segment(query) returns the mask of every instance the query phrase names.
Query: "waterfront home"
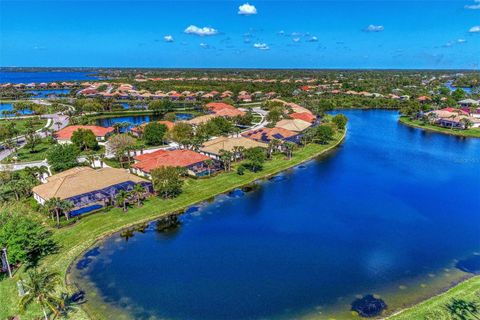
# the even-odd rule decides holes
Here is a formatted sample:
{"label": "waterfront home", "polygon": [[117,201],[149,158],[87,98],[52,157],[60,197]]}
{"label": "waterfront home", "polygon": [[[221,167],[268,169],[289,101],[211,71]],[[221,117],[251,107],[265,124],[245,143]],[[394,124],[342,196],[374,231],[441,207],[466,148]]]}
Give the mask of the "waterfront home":
{"label": "waterfront home", "polygon": [[[207,155],[213,159],[220,160],[221,152],[222,150],[234,153],[237,148],[241,148],[248,149],[256,147],[261,147],[266,148],[268,144],[260,142],[240,136],[241,137],[219,137],[205,142],[198,152]],[[234,159],[239,157],[239,154],[233,154]]]}
{"label": "waterfront home", "polygon": [[178,167],[185,168],[188,174],[195,176],[203,176],[209,173],[209,168],[205,161],[211,159],[207,156],[190,150],[158,150],[151,153],[139,155],[134,157],[135,162],[131,168],[132,172],[140,176],[151,178],[150,172],[156,168],[165,167]]}
{"label": "waterfront home", "polygon": [[316,121],[316,117],[310,112],[295,112],[288,115],[290,118],[295,119],[302,120],[307,122],[312,123]]}
{"label": "waterfront home", "polygon": [[421,103],[427,103],[431,101],[432,99],[430,97],[426,96],[421,96],[417,98],[417,102],[418,101]]}
{"label": "waterfront home", "polygon": [[59,143],[70,143],[70,140],[74,132],[80,129],[91,130],[95,136],[98,141],[105,141],[114,131],[114,127],[104,127],[92,125],[71,125],[73,126],[68,126],[60,130],[55,132],[54,134],[57,139]]}
{"label": "waterfront home", "polygon": [[301,132],[308,128],[312,125],[312,123],[305,121],[297,119],[285,119],[278,121],[275,125],[276,128],[280,128],[295,132]]}
{"label": "waterfront home", "polygon": [[431,111],[425,114],[431,121],[434,124],[443,127],[459,129],[467,129],[467,124],[473,128],[480,128],[480,119],[469,115],[464,111],[460,109],[450,108],[443,108],[445,109]]}
{"label": "waterfront home", "polygon": [[193,126],[197,126],[205,123],[209,121],[214,118],[219,117],[219,115],[215,114],[209,114],[205,115],[199,116],[187,121],[187,123],[191,124]]}
{"label": "waterfront home", "polygon": [[469,99],[466,99],[458,101],[459,106],[462,107],[466,108],[477,107],[480,105],[480,100]]}
{"label": "waterfront home", "polygon": [[252,130],[241,134],[242,136],[259,142],[268,143],[272,140],[276,139],[277,140],[293,142],[299,144],[301,135],[297,132],[294,132],[286,129],[277,127],[271,128],[264,127],[264,128]]}
{"label": "waterfront home", "polygon": [[[143,131],[146,125],[150,123],[144,123],[131,129],[131,132],[133,136],[140,137],[143,133]],[[170,121],[162,120],[160,121],[156,121],[157,123],[162,124],[166,126],[168,130],[170,130],[174,127],[175,123]]]}
{"label": "waterfront home", "polygon": [[222,102],[211,102],[206,105],[206,108],[215,115],[227,118],[238,116],[244,116],[246,112],[239,110],[233,106],[230,105]]}
{"label": "waterfront home", "polygon": [[92,211],[111,204],[115,201],[115,197],[120,190],[131,191],[137,183],[143,185],[148,192],[152,190],[151,183],[146,180],[129,173],[127,170],[107,167],[96,170],[89,167],[76,167],[47,178],[45,183],[35,187],[32,190],[34,199],[43,206],[47,200],[54,198],[71,201],[75,208],[69,214],[76,215],[87,212]]}

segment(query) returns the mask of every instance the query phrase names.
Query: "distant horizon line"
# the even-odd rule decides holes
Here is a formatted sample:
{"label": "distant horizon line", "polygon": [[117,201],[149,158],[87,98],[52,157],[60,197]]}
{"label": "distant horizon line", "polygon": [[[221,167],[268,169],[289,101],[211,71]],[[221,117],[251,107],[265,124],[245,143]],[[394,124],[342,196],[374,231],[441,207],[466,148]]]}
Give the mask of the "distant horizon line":
{"label": "distant horizon line", "polygon": [[290,68],[286,67],[282,68],[272,67],[136,67],[132,66],[124,67],[126,66],[118,67],[93,67],[95,66],[87,67],[65,66],[44,66],[40,67],[28,66],[0,66],[0,71],[3,71],[7,69],[11,70],[18,69],[39,69],[37,70],[46,69],[79,69],[90,70],[94,69],[101,70],[113,70],[117,69],[126,70],[135,70],[139,69],[148,70],[247,70],[251,71],[258,70],[267,70],[280,71],[284,70],[295,71],[470,71],[478,71],[478,68],[403,68],[343,68],[339,67],[331,68]]}

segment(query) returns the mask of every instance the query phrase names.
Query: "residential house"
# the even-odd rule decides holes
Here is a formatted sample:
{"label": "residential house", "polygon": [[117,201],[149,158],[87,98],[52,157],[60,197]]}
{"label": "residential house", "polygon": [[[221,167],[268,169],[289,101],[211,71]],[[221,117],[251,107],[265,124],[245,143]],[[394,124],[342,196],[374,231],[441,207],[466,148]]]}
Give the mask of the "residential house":
{"label": "residential house", "polygon": [[251,139],[259,142],[268,143],[272,140],[275,139],[283,141],[287,141],[296,143],[300,143],[301,136],[298,132],[294,132],[286,129],[277,127],[271,128],[263,127],[265,128],[255,129],[241,134],[243,137]]}
{"label": "residential house", "polygon": [[[203,144],[199,151],[201,153],[207,155],[213,159],[220,160],[221,152],[223,150],[228,151],[233,153],[237,147],[241,147],[247,149],[258,147],[267,147],[267,143],[260,142],[240,136],[241,137],[219,137],[208,141]],[[238,157],[238,155],[233,155],[234,159]]]}
{"label": "residential house", "polygon": [[135,161],[131,168],[132,172],[140,176],[151,178],[151,171],[157,168],[164,167],[178,167],[185,168],[190,175],[197,176],[203,176],[209,173],[209,168],[205,162],[211,158],[207,156],[190,150],[159,150],[151,153],[139,155],[134,157]]}
{"label": "residential house", "polygon": [[112,204],[115,200],[115,196],[122,190],[129,191],[133,189],[136,184],[140,184],[144,186],[147,191],[152,191],[151,183],[146,180],[131,174],[127,170],[107,167],[96,170],[89,167],[76,167],[47,178],[45,183],[35,187],[32,190],[34,199],[43,206],[49,199],[56,198],[69,201],[75,206],[69,215],[73,216],[99,209],[105,206]]}
{"label": "residential house", "polygon": [[80,129],[91,130],[96,137],[97,141],[106,141],[109,135],[111,135],[114,131],[114,127],[105,127],[90,125],[71,125],[73,126],[68,126],[54,133],[54,134],[57,139],[59,143],[70,143],[71,138],[74,132]]}

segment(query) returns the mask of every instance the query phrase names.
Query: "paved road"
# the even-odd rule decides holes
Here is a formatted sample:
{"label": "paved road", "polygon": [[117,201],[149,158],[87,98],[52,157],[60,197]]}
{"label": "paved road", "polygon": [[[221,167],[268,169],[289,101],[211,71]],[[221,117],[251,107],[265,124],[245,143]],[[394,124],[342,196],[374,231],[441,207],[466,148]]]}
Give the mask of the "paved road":
{"label": "paved road", "polygon": [[[48,119],[45,127],[49,127],[51,126],[53,130],[58,130],[68,125],[69,121],[69,117],[58,113],[54,114],[41,115],[41,118]],[[0,161],[12,154],[13,150],[5,149],[1,143],[0,145]],[[17,142],[17,149],[24,147],[26,142],[24,134],[16,138]],[[46,133],[39,129],[36,134],[42,138],[46,137]]]}

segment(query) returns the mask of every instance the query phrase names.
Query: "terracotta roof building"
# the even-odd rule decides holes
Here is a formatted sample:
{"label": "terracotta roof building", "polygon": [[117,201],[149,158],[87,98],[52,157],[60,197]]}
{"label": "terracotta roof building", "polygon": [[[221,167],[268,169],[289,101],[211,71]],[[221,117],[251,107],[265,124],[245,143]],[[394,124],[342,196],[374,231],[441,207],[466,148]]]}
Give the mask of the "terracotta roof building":
{"label": "terracotta roof building", "polygon": [[305,121],[311,123],[315,122],[316,118],[312,113],[306,112],[295,112],[291,114],[288,115],[293,119],[296,119]]}
{"label": "terracotta roof building", "polygon": [[211,102],[206,105],[207,108],[213,113],[223,117],[230,117],[241,116],[245,115],[245,112],[239,110],[233,106],[222,102]]}
{"label": "terracotta roof building", "polygon": [[96,137],[98,141],[105,141],[108,136],[114,132],[114,128],[110,127],[105,127],[90,125],[71,125],[73,126],[68,126],[54,133],[59,142],[71,141],[70,140],[74,132],[80,129],[91,130]]}
{"label": "terracotta roof building", "polygon": [[207,167],[204,162],[205,161],[211,159],[207,156],[190,150],[159,150],[151,153],[139,155],[134,158],[136,163],[132,167],[133,172],[141,176],[150,177],[150,172],[156,168],[165,167],[179,167],[186,168],[189,174],[197,176],[201,176],[205,174],[207,170]]}

